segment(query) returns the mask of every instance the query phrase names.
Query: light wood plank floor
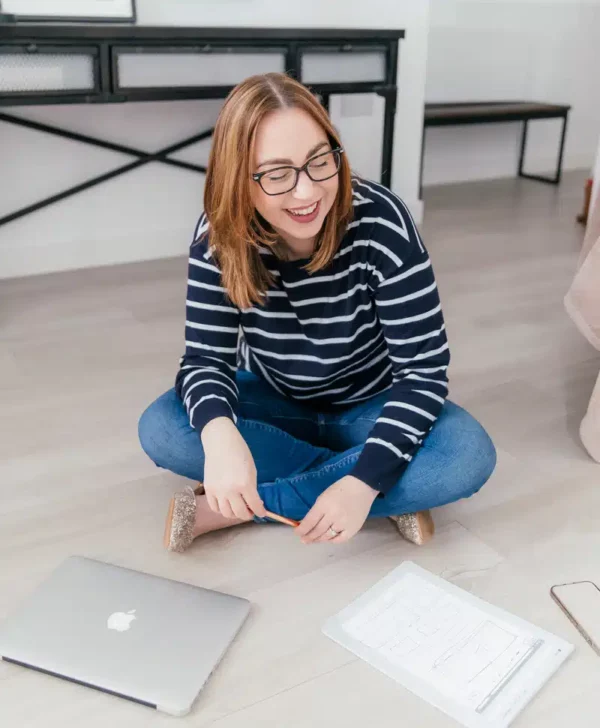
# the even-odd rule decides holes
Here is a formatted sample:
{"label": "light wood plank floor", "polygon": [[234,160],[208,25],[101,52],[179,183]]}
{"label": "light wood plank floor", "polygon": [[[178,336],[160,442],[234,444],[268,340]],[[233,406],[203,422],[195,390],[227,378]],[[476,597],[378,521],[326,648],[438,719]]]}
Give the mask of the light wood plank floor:
{"label": "light wood plank floor", "polygon": [[[246,596],[255,604],[252,616],[190,715],[180,724],[225,728],[346,726],[444,728],[455,723],[320,635],[320,623],[402,561],[409,558],[486,599],[575,642],[577,653],[515,724],[532,728],[563,728],[575,719],[579,728],[598,725],[600,661],[549,599],[551,584],[580,579],[600,580],[600,467],[587,458],[576,432],[600,364],[600,357],[583,340],[563,311],[562,299],[572,275],[583,232],[574,220],[581,206],[584,174],[570,173],[559,189],[530,181],[511,180],[428,189],[424,233],[439,281],[453,354],[451,398],[470,409],[487,426],[500,452],[495,476],[477,497],[437,511],[438,536],[422,550],[399,540],[389,521],[371,522],[348,546],[303,547],[286,527],[249,525],[202,538],[184,555],[167,555],[160,544],[168,496],[184,481],[156,469],[138,449],[136,421],[145,404],[172,385],[182,345],[186,264],[180,259],[0,282],[0,618],[12,610],[63,558],[75,553]],[[18,728],[85,728],[171,726],[172,719],[109,696],[0,663],[0,725]]]}

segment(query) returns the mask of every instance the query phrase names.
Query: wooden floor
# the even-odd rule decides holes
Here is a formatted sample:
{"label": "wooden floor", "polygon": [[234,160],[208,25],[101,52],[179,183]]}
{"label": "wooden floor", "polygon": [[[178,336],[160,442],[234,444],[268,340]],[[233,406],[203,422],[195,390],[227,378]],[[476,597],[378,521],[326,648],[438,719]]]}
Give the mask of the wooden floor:
{"label": "wooden floor", "polygon": [[[451,398],[468,408],[488,428],[499,450],[499,465],[491,481],[475,498],[436,511],[437,537],[421,550],[400,540],[389,521],[371,522],[347,546],[302,546],[287,527],[248,525],[202,538],[184,555],[170,555],[162,549],[163,520],[170,495],[184,480],[158,471],[138,449],[136,420],[147,403],[172,385],[182,345],[186,265],[183,259],[1,282],[0,296],[0,618],[12,610],[64,558],[75,553],[249,597],[254,612],[191,714],[176,724],[225,728],[394,727],[441,728],[455,723],[322,636],[320,623],[405,559],[412,560],[484,598],[574,642],[578,651],[514,725],[530,728],[563,728],[574,720],[578,728],[598,726],[600,661],[549,598],[551,584],[581,579],[600,580],[600,467],[588,458],[578,440],[578,427],[600,365],[600,356],[585,343],[564,312],[562,304],[583,236],[574,218],[581,208],[584,174],[571,173],[558,189],[532,181],[511,180],[428,189],[424,233],[439,281],[453,355]],[[12,728],[143,728],[174,725],[172,718],[72,684],[0,663],[0,725]]]}

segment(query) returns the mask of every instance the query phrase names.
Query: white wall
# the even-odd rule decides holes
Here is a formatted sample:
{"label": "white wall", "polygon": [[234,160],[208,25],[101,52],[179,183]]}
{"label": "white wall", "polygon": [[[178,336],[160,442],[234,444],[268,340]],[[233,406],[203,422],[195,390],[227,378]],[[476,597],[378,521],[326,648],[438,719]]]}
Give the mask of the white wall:
{"label": "white wall", "polygon": [[[0,228],[0,278],[182,254],[187,250],[191,232],[202,205],[203,176],[154,163]],[[273,0],[137,0],[140,24],[155,25],[302,27],[367,27],[406,28],[407,36],[400,48],[398,106],[392,184],[420,220],[421,208],[418,198],[418,178],[428,32],[428,0],[306,0],[296,3]],[[129,161],[128,157],[0,123],[0,215]],[[219,113],[220,101],[152,103],[99,106],[14,107],[14,113],[148,150],[160,148],[211,126]],[[379,177],[382,100],[377,98],[364,108],[366,115],[356,117],[335,97],[330,107],[354,166],[365,175]],[[209,141],[179,153],[180,158],[201,163],[207,159]]]}
{"label": "white wall", "polygon": [[[592,168],[600,114],[600,83],[597,78],[600,67],[600,0],[431,0],[429,51],[426,92],[427,101],[438,101],[523,99],[571,104],[564,168]],[[423,183],[431,184],[509,176],[514,176],[517,166],[520,138],[520,123],[481,126],[428,129]],[[530,122],[526,171],[549,171],[555,168],[560,130],[560,120]]]}

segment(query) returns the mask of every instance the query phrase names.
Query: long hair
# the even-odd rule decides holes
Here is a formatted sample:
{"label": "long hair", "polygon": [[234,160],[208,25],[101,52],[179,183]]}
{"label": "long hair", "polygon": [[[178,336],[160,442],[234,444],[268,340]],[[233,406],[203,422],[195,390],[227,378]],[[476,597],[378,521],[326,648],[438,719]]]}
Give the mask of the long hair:
{"label": "long hair", "polygon": [[[326,112],[315,96],[302,84],[282,73],[268,73],[247,78],[232,90],[226,100],[216,123],[207,171],[204,195],[204,207],[210,227],[209,233],[210,245],[221,269],[223,285],[231,301],[240,308],[249,308],[253,302],[264,303],[264,294],[272,280],[261,259],[259,249],[261,245],[276,249],[279,239],[277,234],[255,209],[251,196],[254,148],[257,129],[262,119],[269,113],[279,109],[298,108],[309,114],[324,130],[333,148],[341,146],[340,139]],[[315,252],[306,268],[310,273],[325,268],[333,258],[348,224],[352,218],[352,193],[351,170],[346,156],[342,153],[339,174],[339,187],[336,199],[316,239]]]}

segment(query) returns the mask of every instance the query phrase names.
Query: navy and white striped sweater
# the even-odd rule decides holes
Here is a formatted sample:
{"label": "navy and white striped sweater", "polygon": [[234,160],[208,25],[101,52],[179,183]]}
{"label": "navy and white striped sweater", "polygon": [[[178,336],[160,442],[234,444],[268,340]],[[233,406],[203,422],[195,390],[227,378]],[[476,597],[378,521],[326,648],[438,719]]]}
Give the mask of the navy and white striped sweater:
{"label": "navy and white striped sweater", "polygon": [[240,310],[226,297],[218,267],[210,252],[210,231],[205,216],[200,217],[190,252],[186,318],[186,346],[176,381],[177,392],[186,406],[191,425],[199,432],[214,417],[227,416],[236,421],[237,393],[235,374],[241,356],[245,367],[267,381],[277,392],[318,410],[350,406],[388,390],[388,400],[371,431],[352,474],[384,494],[397,482],[439,415],[447,394],[449,353],[442,311],[430,259],[405,204],[384,186],[357,178],[353,180],[354,217],[329,267],[311,275],[303,267],[307,261],[282,262],[266,247],[261,252],[263,261],[274,277],[275,284],[268,290],[265,303]]}

